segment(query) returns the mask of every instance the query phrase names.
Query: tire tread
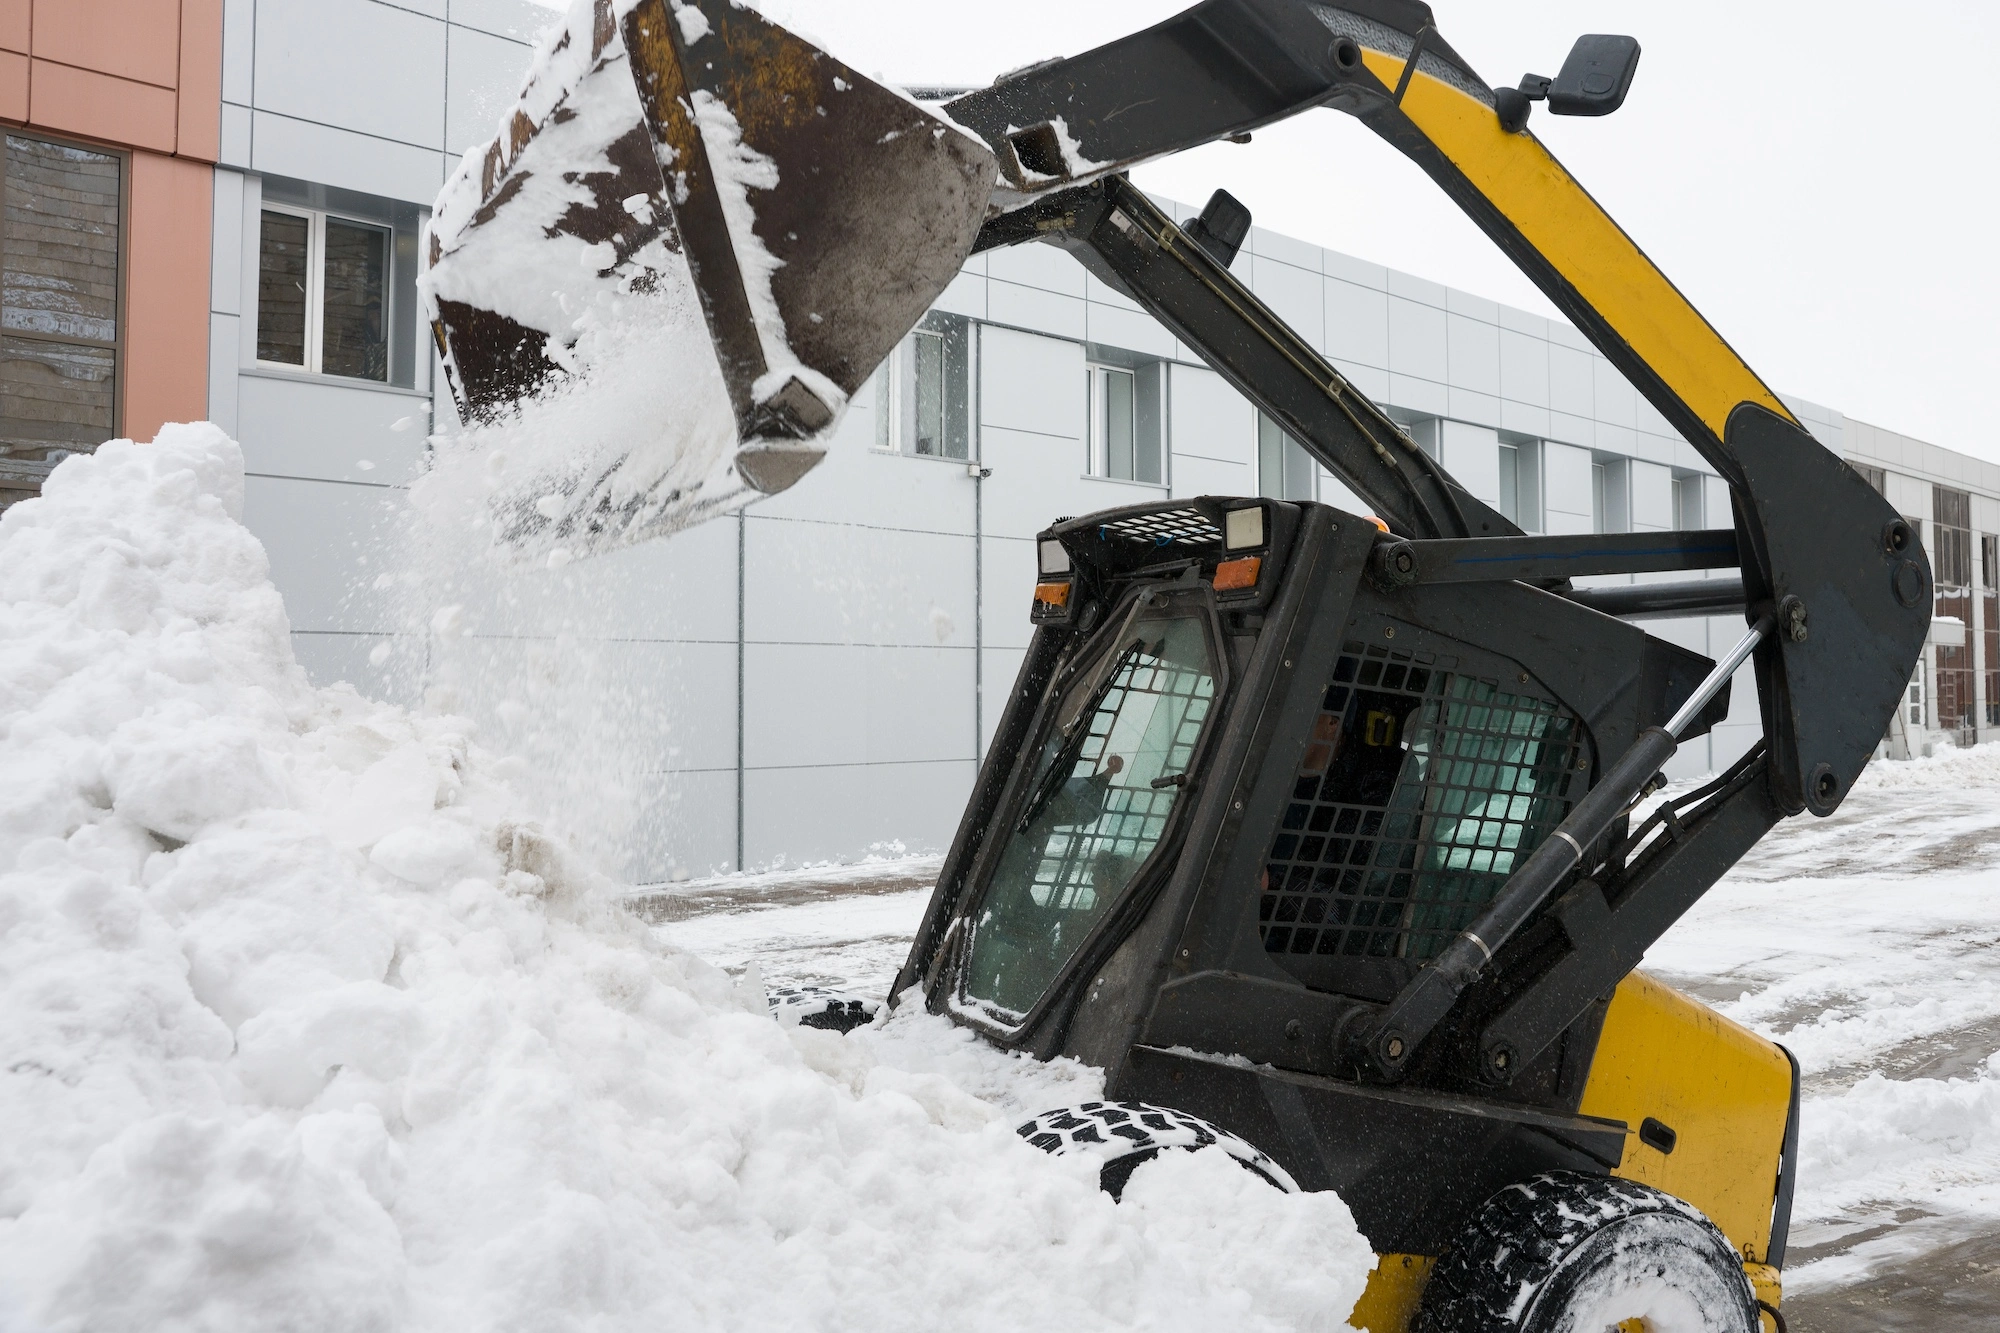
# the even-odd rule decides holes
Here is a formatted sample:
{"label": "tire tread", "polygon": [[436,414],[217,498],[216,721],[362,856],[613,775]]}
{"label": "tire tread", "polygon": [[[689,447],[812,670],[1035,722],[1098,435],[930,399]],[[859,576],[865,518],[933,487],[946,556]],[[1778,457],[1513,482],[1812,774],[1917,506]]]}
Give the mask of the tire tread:
{"label": "tire tread", "polygon": [[1708,1232],[1714,1245],[1734,1258],[1734,1250],[1708,1217],[1678,1198],[1634,1181],[1556,1171],[1501,1190],[1481,1206],[1431,1272],[1414,1333],[1511,1333],[1524,1328],[1534,1295],[1591,1234],[1622,1219],[1657,1213],[1676,1213]]}

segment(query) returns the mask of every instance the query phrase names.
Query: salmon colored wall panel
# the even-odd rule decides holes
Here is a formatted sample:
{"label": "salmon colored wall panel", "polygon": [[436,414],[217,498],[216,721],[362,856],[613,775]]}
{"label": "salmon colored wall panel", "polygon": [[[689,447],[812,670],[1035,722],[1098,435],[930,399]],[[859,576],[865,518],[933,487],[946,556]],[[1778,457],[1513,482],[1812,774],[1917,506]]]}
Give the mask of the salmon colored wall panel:
{"label": "salmon colored wall panel", "polygon": [[136,151],[132,157],[126,288],[123,433],[132,439],[150,440],[166,421],[199,421],[207,416],[208,311],[213,169],[205,164]]}
{"label": "salmon colored wall panel", "polygon": [[30,47],[32,0],[0,0],[0,49],[28,54]]}
{"label": "salmon colored wall panel", "polygon": [[172,89],[176,84],[179,70],[180,8],[179,0],[34,0],[32,55],[83,69]]}
{"label": "salmon colored wall panel", "polygon": [[213,162],[219,155],[223,13],[223,0],[181,0],[181,23],[177,151],[180,155]]}
{"label": "salmon colored wall panel", "polygon": [[0,49],[0,119],[27,121],[29,112],[29,57]]}
{"label": "salmon colored wall panel", "polygon": [[30,117],[35,126],[171,154],[177,139],[176,96],[169,90],[37,59],[32,62],[30,76]]}

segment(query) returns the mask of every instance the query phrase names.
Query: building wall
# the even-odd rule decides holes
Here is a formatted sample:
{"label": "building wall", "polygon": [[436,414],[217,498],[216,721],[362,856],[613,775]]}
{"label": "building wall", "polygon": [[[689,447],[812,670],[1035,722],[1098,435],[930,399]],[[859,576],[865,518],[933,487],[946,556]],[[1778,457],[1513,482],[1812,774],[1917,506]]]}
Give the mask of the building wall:
{"label": "building wall", "polygon": [[[1845,454],[1850,460],[1884,469],[1886,495],[1899,512],[1915,521],[1927,548],[1935,538],[1934,487],[1966,491],[1970,497],[1972,585],[1967,630],[1972,651],[1973,739],[1982,742],[2000,738],[2000,696],[1993,675],[2000,665],[1988,634],[1996,629],[1995,590],[1981,559],[1982,539],[2000,533],[2000,466],[1856,420],[1844,419]],[[1937,625],[1931,642],[1926,645],[1918,671],[1921,721],[1906,720],[1905,735],[1892,735],[1888,749],[1897,755],[1926,752],[1945,740],[1939,708]]]}
{"label": "building wall", "polygon": [[0,118],[34,130],[130,151],[126,224],[124,343],[119,392],[121,433],[146,440],[167,420],[198,420],[206,414],[207,346],[201,291],[207,280],[210,246],[210,169],[219,148],[223,0],[5,0],[0,3]]}

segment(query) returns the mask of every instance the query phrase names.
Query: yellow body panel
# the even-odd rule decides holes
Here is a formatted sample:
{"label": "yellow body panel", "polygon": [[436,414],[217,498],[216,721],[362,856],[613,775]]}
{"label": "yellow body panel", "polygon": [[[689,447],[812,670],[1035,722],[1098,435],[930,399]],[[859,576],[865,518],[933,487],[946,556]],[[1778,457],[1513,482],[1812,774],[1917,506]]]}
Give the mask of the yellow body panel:
{"label": "yellow body panel", "polygon": [[[1745,1270],[1757,1299],[1776,1309],[1782,1306],[1782,1276],[1779,1270],[1768,1265],[1745,1263]],[[1760,1316],[1761,1326],[1776,1332],[1776,1323],[1767,1312]]]}
{"label": "yellow body panel", "polygon": [[[1791,1093],[1792,1072],[1785,1054],[1774,1044],[1644,974],[1635,972],[1619,985],[1610,1004],[1579,1108],[1581,1114],[1622,1120],[1629,1126],[1623,1161],[1614,1174],[1659,1188],[1697,1207],[1719,1227],[1747,1264],[1763,1266]],[[1639,1140],[1638,1129],[1651,1116],[1676,1131],[1674,1151],[1665,1154]]]}
{"label": "yellow body panel", "polygon": [[1433,1257],[1396,1254],[1378,1255],[1378,1263],[1348,1320],[1350,1326],[1365,1333],[1405,1333],[1415,1318],[1425,1284],[1437,1260]]}
{"label": "yellow body panel", "polygon": [[[1744,401],[1760,405],[1790,421],[1792,414],[1563,167],[1531,134],[1505,132],[1491,106],[1422,71],[1412,73],[1400,109],[1720,440],[1730,412]],[[1405,70],[1403,57],[1364,49],[1366,65],[1388,88],[1396,87]]]}

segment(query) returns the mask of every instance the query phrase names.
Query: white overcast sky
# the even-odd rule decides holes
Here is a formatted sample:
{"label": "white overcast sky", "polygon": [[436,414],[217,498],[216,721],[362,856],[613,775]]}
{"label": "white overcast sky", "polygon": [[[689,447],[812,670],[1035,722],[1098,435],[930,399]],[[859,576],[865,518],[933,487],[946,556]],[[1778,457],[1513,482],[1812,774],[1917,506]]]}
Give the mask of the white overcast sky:
{"label": "white overcast sky", "polygon": [[[2000,61],[2000,5],[1990,0],[1935,0],[1911,7],[1833,0],[1433,0],[1438,28],[1489,84],[1513,84],[1525,70],[1553,75],[1577,34],[1629,32],[1644,49],[1631,96],[1609,119],[1555,118],[1538,106],[1531,127],[1769,383],[1873,423],[2000,462],[2000,259],[1995,258],[2000,136],[1994,72]],[[1318,110],[1257,134],[1253,144],[1205,146],[1134,173],[1141,186],[1197,205],[1218,185],[1244,200],[1260,225],[1524,308],[1554,314],[1547,302],[1414,166],[1349,117]],[[1073,54],[1185,8],[1171,0],[760,0],[760,8],[860,70],[901,83],[983,84],[998,73],[1048,56]]]}

